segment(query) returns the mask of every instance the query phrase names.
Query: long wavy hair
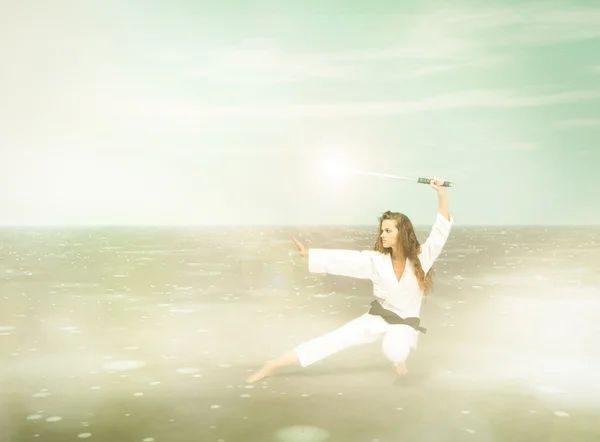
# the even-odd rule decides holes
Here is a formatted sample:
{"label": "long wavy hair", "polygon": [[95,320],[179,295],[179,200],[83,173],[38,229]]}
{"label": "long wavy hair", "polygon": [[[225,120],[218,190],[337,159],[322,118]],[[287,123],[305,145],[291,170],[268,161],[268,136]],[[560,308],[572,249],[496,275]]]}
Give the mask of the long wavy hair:
{"label": "long wavy hair", "polygon": [[421,246],[417,238],[411,221],[406,215],[396,212],[386,211],[379,219],[379,230],[374,250],[384,254],[391,254],[391,248],[385,248],[382,243],[381,234],[382,223],[386,220],[393,220],[398,230],[398,247],[403,253],[404,257],[410,260],[413,265],[414,271],[416,277],[420,288],[426,297],[432,287],[434,271],[432,267],[425,275],[418,256],[421,250]]}

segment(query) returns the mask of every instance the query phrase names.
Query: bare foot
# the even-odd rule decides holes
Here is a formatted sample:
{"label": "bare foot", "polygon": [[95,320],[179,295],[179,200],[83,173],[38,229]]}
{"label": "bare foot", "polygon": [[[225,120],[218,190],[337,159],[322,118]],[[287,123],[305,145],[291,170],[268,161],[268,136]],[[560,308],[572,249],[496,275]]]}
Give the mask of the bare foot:
{"label": "bare foot", "polygon": [[409,372],[405,363],[400,363],[396,365],[396,371],[399,376],[402,376],[407,374]]}
{"label": "bare foot", "polygon": [[254,383],[264,378],[264,377],[271,376],[275,371],[277,367],[271,364],[267,364],[263,366],[263,367],[256,371],[246,379],[247,384],[248,383]]}
{"label": "bare foot", "polygon": [[289,352],[266,364],[260,369],[247,378],[247,383],[253,383],[258,381],[267,376],[271,376],[275,371],[283,367],[294,366],[300,365],[300,362],[297,356],[294,352]]}

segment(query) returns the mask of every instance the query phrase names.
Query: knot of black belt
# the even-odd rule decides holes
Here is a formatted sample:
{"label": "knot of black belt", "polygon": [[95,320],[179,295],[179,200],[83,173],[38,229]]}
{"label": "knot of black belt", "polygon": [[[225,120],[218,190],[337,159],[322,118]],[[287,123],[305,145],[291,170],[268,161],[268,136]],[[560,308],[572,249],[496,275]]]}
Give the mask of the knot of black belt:
{"label": "knot of black belt", "polygon": [[415,317],[403,318],[392,312],[383,308],[379,302],[376,300],[371,303],[371,307],[368,314],[379,316],[383,318],[387,323],[392,324],[405,324],[410,326],[419,332],[426,333],[426,328],[420,326],[420,318]]}

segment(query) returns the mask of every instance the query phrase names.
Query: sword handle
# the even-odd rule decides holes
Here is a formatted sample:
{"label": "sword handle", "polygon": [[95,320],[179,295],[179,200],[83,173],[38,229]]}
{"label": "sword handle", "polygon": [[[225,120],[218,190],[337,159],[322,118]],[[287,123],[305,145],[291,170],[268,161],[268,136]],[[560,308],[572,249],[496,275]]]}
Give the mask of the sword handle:
{"label": "sword handle", "polygon": [[[429,178],[419,177],[417,182],[420,184],[430,184],[433,179],[431,178]],[[447,181],[443,181],[445,182],[441,185],[444,187],[452,187],[454,186],[452,182]]]}

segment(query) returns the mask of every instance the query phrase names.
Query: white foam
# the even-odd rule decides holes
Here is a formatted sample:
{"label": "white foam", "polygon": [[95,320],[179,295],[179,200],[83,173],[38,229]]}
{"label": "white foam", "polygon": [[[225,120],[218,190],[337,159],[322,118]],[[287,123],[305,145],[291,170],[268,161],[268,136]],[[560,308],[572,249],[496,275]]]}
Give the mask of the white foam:
{"label": "white foam", "polygon": [[31,415],[27,416],[26,420],[37,420],[42,418],[44,416],[37,414],[33,414],[35,415]]}
{"label": "white foam", "polygon": [[178,369],[177,368],[177,372],[183,374],[189,374],[196,373],[200,370],[199,369],[191,367],[187,367]]}
{"label": "white foam", "polygon": [[118,371],[122,371],[135,370],[140,368],[146,365],[146,363],[142,361],[128,360],[124,360],[122,361],[117,361],[104,364],[103,367],[105,370]]}
{"label": "white foam", "polygon": [[88,438],[92,436],[92,433],[81,433],[76,437],[81,438]]}
{"label": "white foam", "polygon": [[50,417],[45,420],[48,422],[57,422],[61,420],[62,420],[62,418],[57,416],[52,416],[54,417]]}
{"label": "white foam", "polygon": [[303,425],[298,425],[282,428],[277,431],[274,436],[277,441],[286,442],[323,442],[329,439],[330,435],[328,431],[320,427]]}

